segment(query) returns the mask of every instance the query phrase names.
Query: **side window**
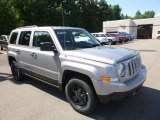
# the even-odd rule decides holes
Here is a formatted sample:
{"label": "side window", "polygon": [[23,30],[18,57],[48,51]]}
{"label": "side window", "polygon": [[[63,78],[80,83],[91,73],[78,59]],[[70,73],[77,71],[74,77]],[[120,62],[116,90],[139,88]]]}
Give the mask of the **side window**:
{"label": "side window", "polygon": [[18,44],[23,45],[29,46],[30,37],[31,35],[31,31],[22,31],[20,35],[19,42]]}
{"label": "side window", "polygon": [[4,37],[3,40],[6,41],[7,41],[6,37]]}
{"label": "side window", "polygon": [[99,37],[98,34],[95,34],[96,37]]}
{"label": "side window", "polygon": [[13,32],[10,39],[10,44],[16,44],[16,40],[18,35],[18,32]]}
{"label": "side window", "polygon": [[53,43],[51,36],[50,36],[49,32],[45,31],[36,31],[34,32],[33,41],[33,46],[36,47],[40,47],[40,43],[43,42],[49,42]]}
{"label": "side window", "polygon": [[3,40],[3,36],[2,37],[1,35],[0,40]]}
{"label": "side window", "polygon": [[160,34],[160,31],[158,31],[158,34]]}

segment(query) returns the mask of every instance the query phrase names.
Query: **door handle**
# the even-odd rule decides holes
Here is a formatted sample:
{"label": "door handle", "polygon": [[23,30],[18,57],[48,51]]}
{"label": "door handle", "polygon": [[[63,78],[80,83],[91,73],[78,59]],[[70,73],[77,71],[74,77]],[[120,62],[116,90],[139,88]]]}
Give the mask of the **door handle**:
{"label": "door handle", "polygon": [[17,52],[15,53],[20,54],[20,51],[18,50],[15,51]]}
{"label": "door handle", "polygon": [[30,54],[32,55],[31,56],[35,58],[37,58],[37,56],[34,52]]}

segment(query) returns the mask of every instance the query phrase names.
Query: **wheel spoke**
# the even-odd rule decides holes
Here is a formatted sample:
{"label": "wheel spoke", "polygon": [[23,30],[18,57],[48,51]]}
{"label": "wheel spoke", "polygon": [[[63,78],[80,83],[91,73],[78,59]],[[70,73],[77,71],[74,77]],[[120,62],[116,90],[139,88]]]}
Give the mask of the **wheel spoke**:
{"label": "wheel spoke", "polygon": [[74,86],[71,91],[71,97],[74,103],[80,106],[85,106],[87,103],[87,96],[86,92],[82,87],[78,86]]}

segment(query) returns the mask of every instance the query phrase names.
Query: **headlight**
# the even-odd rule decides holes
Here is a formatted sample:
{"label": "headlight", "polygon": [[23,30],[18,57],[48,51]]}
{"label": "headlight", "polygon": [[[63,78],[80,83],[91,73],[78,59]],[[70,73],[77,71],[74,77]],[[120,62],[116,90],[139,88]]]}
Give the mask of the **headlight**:
{"label": "headlight", "polygon": [[124,64],[119,64],[117,67],[117,72],[119,77],[124,77],[126,73],[126,69]]}

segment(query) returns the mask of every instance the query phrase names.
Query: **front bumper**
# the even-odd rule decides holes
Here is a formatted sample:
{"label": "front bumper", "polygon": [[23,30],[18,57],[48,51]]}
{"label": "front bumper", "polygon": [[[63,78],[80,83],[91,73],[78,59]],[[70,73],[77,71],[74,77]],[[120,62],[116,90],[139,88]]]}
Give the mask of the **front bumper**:
{"label": "front bumper", "polygon": [[129,91],[123,92],[117,92],[107,95],[98,95],[98,98],[100,103],[105,103],[103,104],[110,102],[108,101],[117,100],[121,100],[128,96],[132,95],[133,93],[133,95],[142,87],[143,83],[142,84],[133,89]]}
{"label": "front bumper", "polygon": [[105,103],[106,103],[111,100],[119,100],[117,99],[122,98],[131,94],[132,93],[133,93],[139,89],[137,88],[140,88],[143,84],[146,79],[147,74],[147,70],[146,70],[145,66],[142,66],[140,71],[138,75],[130,80],[126,82],[116,82],[104,83],[103,81],[99,82],[101,81],[98,81],[98,84],[100,86],[95,88],[97,93],[98,99],[99,97],[100,102]]}

